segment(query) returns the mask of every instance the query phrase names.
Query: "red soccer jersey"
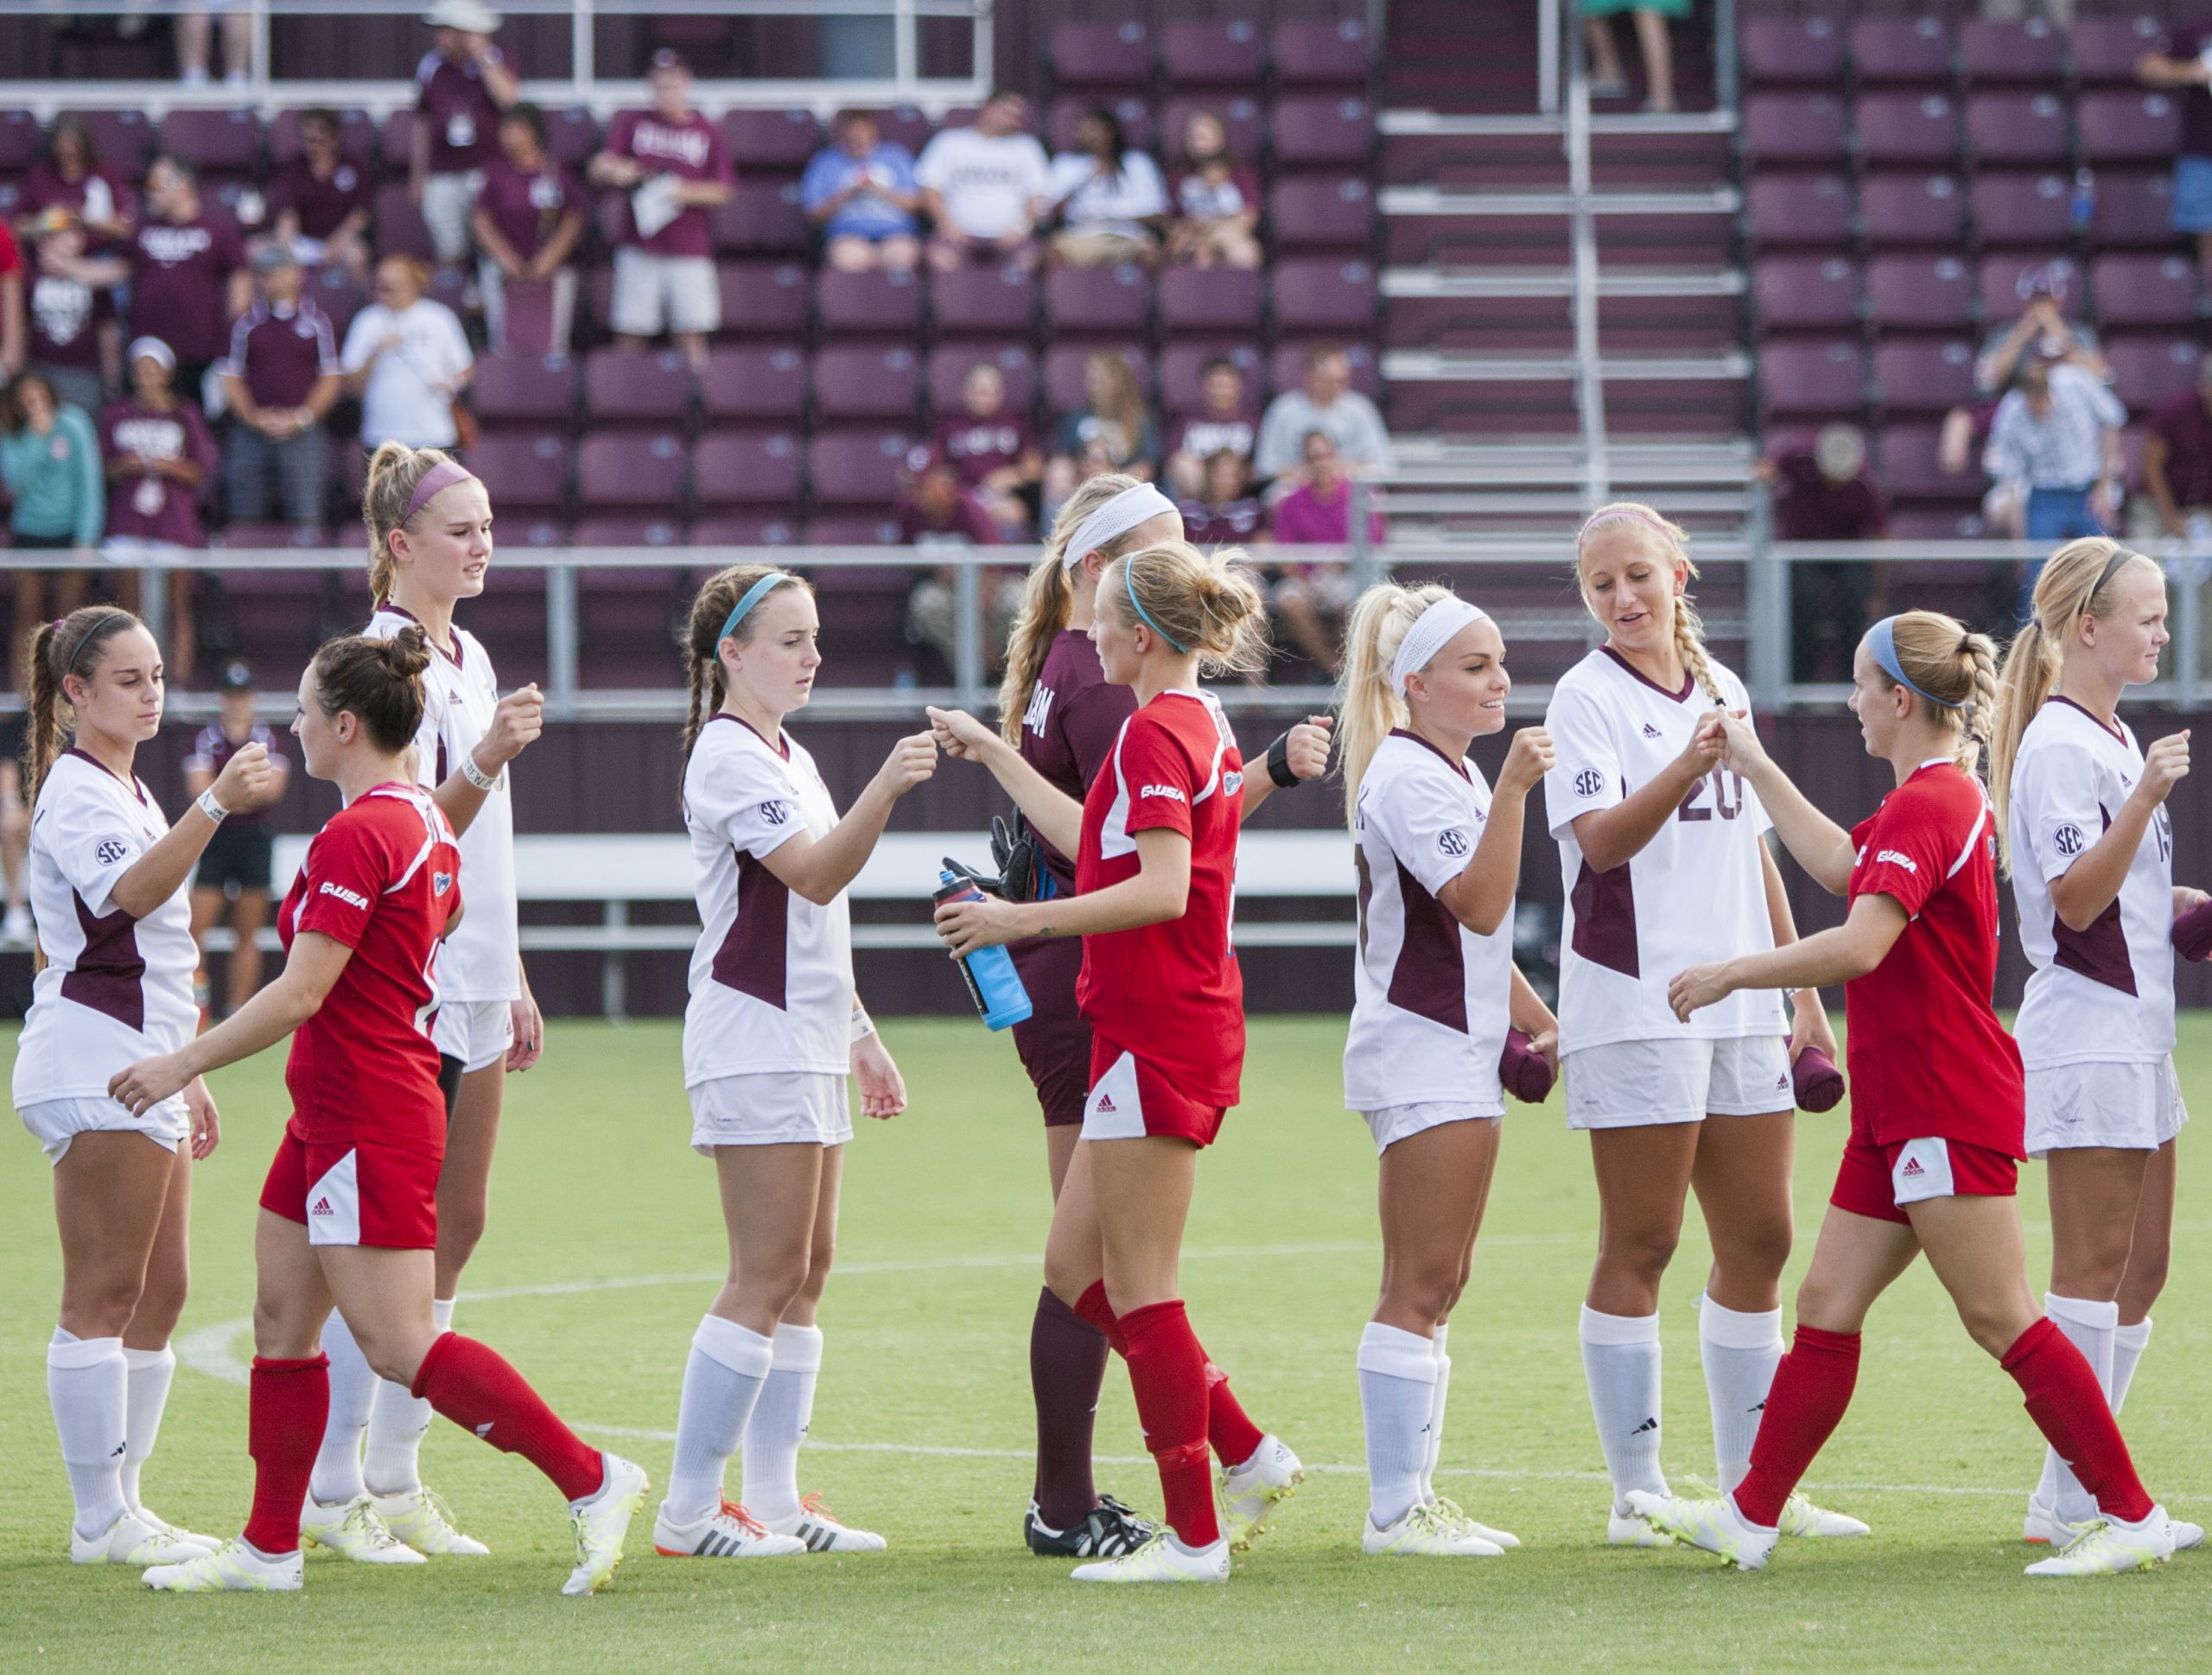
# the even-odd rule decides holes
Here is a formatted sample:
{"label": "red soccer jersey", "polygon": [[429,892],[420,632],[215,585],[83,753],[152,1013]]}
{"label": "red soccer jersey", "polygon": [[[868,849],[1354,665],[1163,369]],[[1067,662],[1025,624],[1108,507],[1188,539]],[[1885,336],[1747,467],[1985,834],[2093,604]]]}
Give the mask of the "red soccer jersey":
{"label": "red soccer jersey", "polygon": [[1192,849],[1188,900],[1179,920],[1086,937],[1077,994],[1081,1010],[1098,1033],[1164,1071],[1178,1091],[1196,1102],[1230,1106],[1238,1102],[1245,1037],[1241,973],[1231,943],[1234,879],[1242,809],[1243,760],[1230,726],[1211,695],[1173,690],[1160,694],[1129,718],[1085,798],[1076,874],[1077,892],[1086,896],[1135,876],[1141,870],[1135,839],[1142,831],[1167,828],[1187,835]]}
{"label": "red soccer jersey", "polygon": [[1847,895],[1887,894],[1906,909],[1910,923],[1878,968],[1845,986],[1853,1129],[1881,1145],[1923,1138],[1942,1138],[2023,1157],[2024,1077],[2016,1044],[1997,1018],[1991,1002],[1999,946],[1993,820],[1978,781],[1955,764],[1943,760],[1921,766],[1853,833],[1857,853]]}
{"label": "red soccer jersey", "polygon": [[444,1103],[437,1082],[439,1055],[429,1032],[436,1006],[435,955],[459,901],[459,854],[452,828],[424,790],[396,783],[378,786],[340,811],[317,834],[283,906],[278,928],[287,954],[300,932],[321,932],[353,949],[352,957],[317,1014],[296,1031],[285,1072],[294,1108],[289,1130],[305,1143],[335,1145],[365,1140],[442,1158],[445,1141]]}

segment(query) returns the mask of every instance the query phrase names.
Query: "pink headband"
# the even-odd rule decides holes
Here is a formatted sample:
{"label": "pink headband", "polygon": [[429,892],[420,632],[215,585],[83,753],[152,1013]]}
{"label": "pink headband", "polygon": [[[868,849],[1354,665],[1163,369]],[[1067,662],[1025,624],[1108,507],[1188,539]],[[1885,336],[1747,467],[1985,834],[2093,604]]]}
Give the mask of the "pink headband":
{"label": "pink headband", "polygon": [[1676,540],[1675,532],[1663,522],[1643,511],[1624,507],[1601,510],[1591,515],[1578,534],[1576,543],[1578,551],[1592,529],[1600,523],[1616,521],[1630,521],[1643,524],[1662,534],[1673,545]]}
{"label": "pink headband", "polygon": [[425,473],[414,489],[400,522],[402,525],[408,523],[430,498],[448,486],[462,480],[474,480],[474,474],[450,458],[442,460]]}

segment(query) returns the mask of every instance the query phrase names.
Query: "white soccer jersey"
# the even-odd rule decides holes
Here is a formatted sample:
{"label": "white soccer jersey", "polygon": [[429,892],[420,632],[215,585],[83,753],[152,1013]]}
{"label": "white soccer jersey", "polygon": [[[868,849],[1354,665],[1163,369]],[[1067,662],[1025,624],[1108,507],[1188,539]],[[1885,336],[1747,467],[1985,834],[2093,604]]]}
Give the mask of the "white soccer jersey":
{"label": "white soccer jersey", "polygon": [[33,1001],[18,1045],[13,1075],[13,1101],[18,1108],[55,1099],[106,1095],[109,1079],[132,1062],[182,1049],[198,1028],[192,980],[199,960],[190,930],[189,878],[149,914],[136,920],[113,903],[110,893],[119,879],[170,829],[142,782],[124,782],[88,754],[73,749],[55,762],[35,802],[29,844],[29,897],[45,962],[35,979]]}
{"label": "white soccer jersey", "polygon": [[[438,960],[440,999],[457,1003],[509,1001],[520,998],[518,920],[510,771],[505,769],[459,841],[465,910],[462,923],[442,946]],[[432,662],[423,674],[426,713],[416,741],[418,780],[432,791],[443,783],[491,729],[500,694],[485,648],[474,637],[456,625],[450,646],[432,646]],[[363,633],[376,638],[392,638],[403,627],[422,625],[410,613],[388,603],[377,610]]]}
{"label": "white soccer jersey", "polygon": [[1429,1101],[1465,1101],[1502,1110],[1499,1063],[1509,1025],[1513,914],[1510,905],[1497,931],[1481,937],[1461,925],[1436,894],[1467,867],[1488,818],[1491,790],[1472,763],[1456,762],[1411,732],[1397,731],[1381,742],[1363,778],[1356,803],[1360,949],[1355,968],[1355,1005],[1344,1060],[1346,1107],[1363,1112]]}
{"label": "white soccer jersey", "polygon": [[784,733],[776,749],[733,714],[716,714],[702,729],[684,773],[683,809],[695,860],[696,899],[702,928],[692,957],[683,1040],[686,1086],[741,1074],[767,1072],[849,1073],[854,989],[849,904],[843,891],[827,905],[817,905],[788,889],[763,864],[764,858],[800,830],[818,842],[837,824],[837,810],[809,753]]}
{"label": "white soccer jersey", "polygon": [[[1615,807],[1680,758],[1712,701],[1688,677],[1681,692],[1667,693],[1608,648],[1599,647],[1566,673],[1556,684],[1546,722],[1555,749],[1555,765],[1544,782],[1548,821],[1560,847],[1567,903],[1562,936],[1560,1034],[1562,1052],[1622,1041],[1676,1038],[1732,1038],[1789,1032],[1781,995],[1775,991],[1741,991],[1679,1023],[1668,1005],[1669,981],[1681,969],[1773,947],[1762,863],[1762,837],[1772,822],[1742,777],[1719,767],[1699,783],[1649,844],[1623,865],[1602,874],[1586,866],[1572,823],[1579,815]],[[1730,707],[1749,711],[1748,694],[1735,674],[1715,663],[1712,671]]]}
{"label": "white soccer jersey", "polygon": [[2088,711],[2063,698],[2053,698],[2029,722],[2018,754],[2010,791],[2009,844],[2023,948],[2032,966],[2014,1029],[2024,1064],[2035,1069],[2084,1062],[2162,1062],[2176,1041],[2172,946],[2172,829],[2166,807],[2157,809],[2113,902],[2086,930],[2071,931],[2056,917],[2049,886],[2099,839],[2142,776],[2145,758],[2124,721],[2116,735]]}

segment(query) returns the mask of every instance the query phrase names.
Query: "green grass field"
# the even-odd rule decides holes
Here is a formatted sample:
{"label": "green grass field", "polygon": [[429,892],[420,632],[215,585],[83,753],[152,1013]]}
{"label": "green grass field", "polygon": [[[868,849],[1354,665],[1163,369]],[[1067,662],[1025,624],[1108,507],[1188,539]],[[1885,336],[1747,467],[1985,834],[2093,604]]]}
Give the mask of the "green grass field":
{"label": "green grass field", "polygon": [[[859,1134],[849,1164],[841,1263],[822,1316],[829,1346],[803,1481],[892,1542],[887,1556],[724,1565],[655,1559],[645,1521],[610,1591],[582,1602],[557,1596],[569,1560],[561,1503],[530,1468],[441,1424],[425,1451],[426,1474],[496,1555],[392,1572],[312,1558],[303,1596],[178,1598],[143,1592],[133,1572],[67,1562],[67,1496],[44,1399],[43,1358],[59,1280],[44,1164],[19,1134],[0,1183],[0,1670],[678,1670],[723,1662],[836,1670],[1123,1667],[1300,1670],[1615,1668],[1958,1670],[1979,1667],[2203,1668],[2212,1555],[2186,1555],[2153,1574],[2068,1583],[2024,1580],[2019,1515],[2042,1450],[2010,1381],[1968,1342],[1924,1270],[1899,1285],[1871,1323],[1857,1405],[1812,1475],[1821,1498],[1874,1523],[1871,1541],[1789,1544],[1767,1572],[1738,1576],[1699,1554],[1612,1551],[1574,1332],[1595,1226],[1585,1145],[1551,1109],[1516,1108],[1453,1345],[1457,1369],[1445,1460],[1450,1493],[1527,1544],[1503,1559],[1453,1563],[1363,1560],[1357,1543],[1365,1499],[1353,1352],[1377,1278],[1371,1145],[1338,1100],[1341,1019],[1255,1022],[1242,1107],[1203,1169],[1184,1271],[1195,1323],[1258,1420],[1289,1438],[1310,1466],[1308,1483],[1224,1590],[1080,1589],[1018,1543],[1030,1471],[1027,1336],[1047,1210],[1038,1120],[1010,1044],[963,1020],[888,1025],[914,1097],[909,1114]],[[543,1068],[512,1083],[490,1233],[465,1283],[461,1325],[506,1352],[570,1421],[664,1475],[687,1342],[724,1259],[710,1167],[690,1152],[675,1025],[556,1025]],[[226,1141],[197,1182],[194,1294],[178,1343],[186,1358],[146,1483],[148,1501],[194,1528],[235,1532],[249,1501],[244,1380],[254,1197],[284,1112],[276,1054],[219,1078]],[[2212,1518],[2202,1393],[2212,1375],[2201,1169],[2187,1145],[2176,1278],[2125,1418],[2145,1480],[2178,1515]],[[1706,1261],[1694,1216],[1665,1296],[1669,1469],[1712,1474],[1693,1306]],[[1118,1369],[1100,1412],[1101,1483],[1144,1507],[1159,1501]],[[1803,1120],[1797,1171],[1802,1272],[1845,1129],[1841,1113]],[[2212,1109],[2212,1016],[2183,1019],[2183,1075],[2200,1109]],[[2040,1167],[2028,1166],[2022,1196],[2038,1290],[2047,1247]]]}

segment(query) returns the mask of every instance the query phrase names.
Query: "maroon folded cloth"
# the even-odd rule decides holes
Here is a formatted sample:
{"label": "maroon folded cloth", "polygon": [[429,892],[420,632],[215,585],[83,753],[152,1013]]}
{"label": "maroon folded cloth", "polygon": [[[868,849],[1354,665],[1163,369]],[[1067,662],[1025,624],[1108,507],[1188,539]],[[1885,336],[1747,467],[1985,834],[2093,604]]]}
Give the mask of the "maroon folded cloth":
{"label": "maroon folded cloth", "polygon": [[1817,1113],[1830,1111],[1840,1103],[1847,1088],[1844,1075],[1829,1056],[1820,1048],[1808,1046],[1799,1055],[1793,1067],[1794,1095],[1797,1107],[1805,1111]]}
{"label": "maroon folded cloth", "polygon": [[1545,1056],[1533,1048],[1531,1036],[1519,1029],[1509,1029],[1498,1069],[1504,1088],[1520,1101],[1536,1104],[1545,1101],[1555,1083],[1555,1071]]}
{"label": "maroon folded cloth", "polygon": [[2187,960],[2201,961],[2212,955],[2212,900],[2185,911],[2174,921],[2171,935],[2173,946]]}

